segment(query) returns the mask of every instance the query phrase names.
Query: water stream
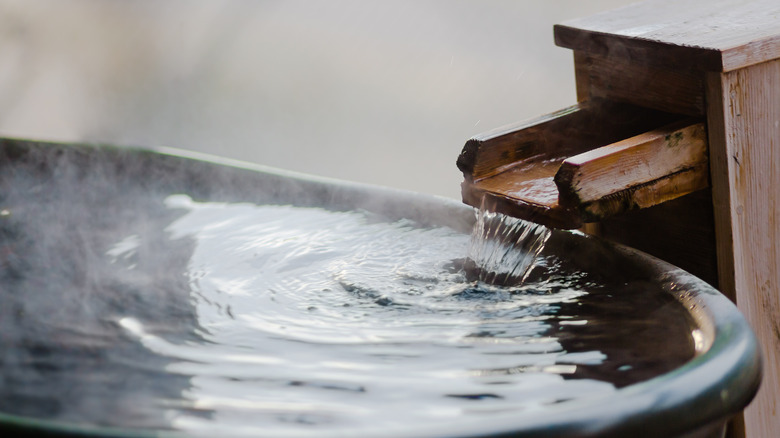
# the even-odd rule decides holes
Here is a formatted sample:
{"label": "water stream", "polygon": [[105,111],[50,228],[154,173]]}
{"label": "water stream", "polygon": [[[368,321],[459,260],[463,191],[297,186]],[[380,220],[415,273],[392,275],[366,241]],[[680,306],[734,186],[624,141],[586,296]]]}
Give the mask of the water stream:
{"label": "water stream", "polygon": [[482,208],[477,211],[477,220],[471,235],[468,252],[468,260],[476,273],[478,282],[507,287],[513,285],[521,284],[526,278],[551,234],[551,230],[547,227],[486,210]]}

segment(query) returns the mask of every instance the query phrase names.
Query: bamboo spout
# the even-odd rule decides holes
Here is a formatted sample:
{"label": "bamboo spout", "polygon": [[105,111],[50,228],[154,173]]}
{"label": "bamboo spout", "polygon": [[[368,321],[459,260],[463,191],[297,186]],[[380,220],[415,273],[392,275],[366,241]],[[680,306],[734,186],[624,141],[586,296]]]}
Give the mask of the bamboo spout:
{"label": "bamboo spout", "polygon": [[604,101],[586,102],[523,124],[498,129],[475,137],[466,143],[457,163],[464,176],[462,191],[464,203],[479,207],[486,196],[496,211],[556,228],[572,229],[581,227],[585,222],[596,222],[628,210],[652,206],[707,187],[709,183],[706,130],[702,122],[644,108]]}

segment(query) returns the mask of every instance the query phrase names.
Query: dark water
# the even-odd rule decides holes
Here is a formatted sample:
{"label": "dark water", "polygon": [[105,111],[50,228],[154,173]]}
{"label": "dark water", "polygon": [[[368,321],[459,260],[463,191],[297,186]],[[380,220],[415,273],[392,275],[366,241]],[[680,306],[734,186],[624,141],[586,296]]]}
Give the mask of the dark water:
{"label": "dark water", "polygon": [[[345,432],[402,430],[512,411],[521,416],[572,400],[602,395],[677,367],[694,355],[690,323],[682,306],[649,282],[620,275],[610,279],[573,268],[558,256],[542,253],[532,267],[533,258],[496,243],[472,244],[472,255],[504,267],[508,274],[486,275],[464,260],[471,236],[445,227],[421,227],[410,221],[389,221],[365,211],[336,212],[317,208],[196,201],[187,195],[112,193],[110,197],[87,191],[68,197],[54,187],[30,185],[0,200],[0,412],[88,425],[235,435],[339,434]],[[526,231],[537,240],[526,252],[537,253],[546,236],[509,220],[482,217],[516,239]]]}

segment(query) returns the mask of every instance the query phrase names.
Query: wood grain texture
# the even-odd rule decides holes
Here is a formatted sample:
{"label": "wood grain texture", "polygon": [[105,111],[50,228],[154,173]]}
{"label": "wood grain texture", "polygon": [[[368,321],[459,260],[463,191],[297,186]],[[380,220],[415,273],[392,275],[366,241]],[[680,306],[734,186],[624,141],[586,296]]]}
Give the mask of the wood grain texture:
{"label": "wood grain texture", "polygon": [[[554,178],[561,194],[561,201],[573,205],[586,204],[631,188],[648,183],[692,169],[702,169],[705,186],[707,181],[707,141],[704,123],[693,123],[689,121],[672,124],[565,159]],[[650,198],[645,202],[653,202]]]}
{"label": "wood grain texture", "polygon": [[582,19],[574,20],[555,26],[555,42],[560,46],[607,58],[621,59],[631,64],[671,66],[684,70],[730,71],[780,57],[780,3],[776,0],[650,0]]}
{"label": "wood grain texture", "polygon": [[467,141],[457,161],[457,165],[467,179],[475,181],[501,173],[512,167],[525,165],[530,162],[554,160],[567,157],[620,140],[677,120],[679,116],[651,109],[599,99],[593,99],[535,119],[498,128],[478,135]]}
{"label": "wood grain texture", "polygon": [[556,157],[561,154],[553,151],[553,156],[535,155],[511,165],[504,164],[499,172],[480,178],[466,176],[462,189],[463,201],[474,206],[482,206],[484,196],[492,196],[496,211],[556,228],[578,228],[585,222],[594,222],[628,210],[653,206],[708,187],[707,143],[704,124],[689,120],[672,124],[569,157]]}
{"label": "wood grain texture", "polygon": [[780,394],[780,59],[724,74],[709,74],[707,80],[708,119],[711,154],[711,166],[720,288],[735,298],[738,306],[755,330],[764,354],[764,379],[759,393],[745,412],[745,430],[748,438],[767,438],[780,436],[780,415],[778,401]]}
{"label": "wood grain texture", "polygon": [[572,133],[573,128],[583,116],[586,106],[578,104],[537,118],[497,128],[477,135],[466,142],[456,164],[468,181],[476,181],[494,176],[512,167],[549,159],[561,149],[566,149],[565,135]]}
{"label": "wood grain texture", "polygon": [[480,208],[487,204],[491,205],[488,210],[523,219],[552,228],[567,229],[575,229],[583,225],[578,212],[567,210],[559,206],[556,201],[553,205],[544,205],[517,198],[507,196],[500,193],[490,192],[464,181],[462,185],[462,198],[464,203]]}
{"label": "wood grain texture", "polygon": [[667,67],[651,66],[628,62],[623,59],[607,58],[575,51],[575,73],[578,101],[594,98],[600,98],[627,103],[668,112],[696,116],[704,116],[704,76],[701,72]]}
{"label": "wood grain texture", "polygon": [[629,187],[613,194],[592,201],[584,202],[577,207],[583,221],[588,222],[600,221],[612,216],[624,213],[631,210],[647,208],[670,201],[708,187],[708,172],[705,166],[697,166],[658,179],[650,182]]}
{"label": "wood grain texture", "polygon": [[589,57],[591,56],[586,53],[578,51],[573,51],[574,63],[575,83],[577,102],[583,102],[591,99],[591,86],[590,81],[592,76],[589,67]]}
{"label": "wood grain texture", "polygon": [[556,228],[576,228],[582,226],[581,209],[560,206],[558,189],[554,177],[564,159],[635,135],[679,119],[680,116],[651,109],[598,99],[594,99],[536,119],[496,129],[476,136],[467,142],[458,158],[457,165],[464,175],[462,198],[465,203],[479,207],[484,196],[489,195],[495,198],[496,211]]}

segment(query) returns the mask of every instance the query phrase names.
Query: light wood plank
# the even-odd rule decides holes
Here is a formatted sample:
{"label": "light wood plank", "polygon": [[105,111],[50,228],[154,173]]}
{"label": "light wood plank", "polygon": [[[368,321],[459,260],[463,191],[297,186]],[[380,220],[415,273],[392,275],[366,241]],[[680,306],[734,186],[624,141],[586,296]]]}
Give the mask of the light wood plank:
{"label": "light wood plank", "polygon": [[756,332],[764,354],[764,377],[761,389],[745,413],[745,427],[748,438],[772,438],[780,436],[780,407],[777,402],[780,391],[780,59],[727,73],[709,75],[707,90],[710,147],[720,288],[731,295]]}
{"label": "light wood plank", "polygon": [[[568,158],[564,160],[555,178],[561,194],[561,201],[573,206],[590,203],[626,190],[653,182],[685,171],[696,170],[704,175],[695,177],[691,176],[675,180],[683,184],[683,180],[704,180],[704,187],[690,186],[695,189],[705,188],[707,179],[707,141],[704,123],[681,122],[669,125]],[[653,191],[644,190],[644,195],[636,199],[639,207],[645,207],[661,203],[652,198]],[[657,183],[654,187],[660,192],[664,190]],[[686,191],[677,193],[675,197],[690,193]],[[673,190],[663,197],[672,195]],[[667,185],[671,189],[675,188]]]}

